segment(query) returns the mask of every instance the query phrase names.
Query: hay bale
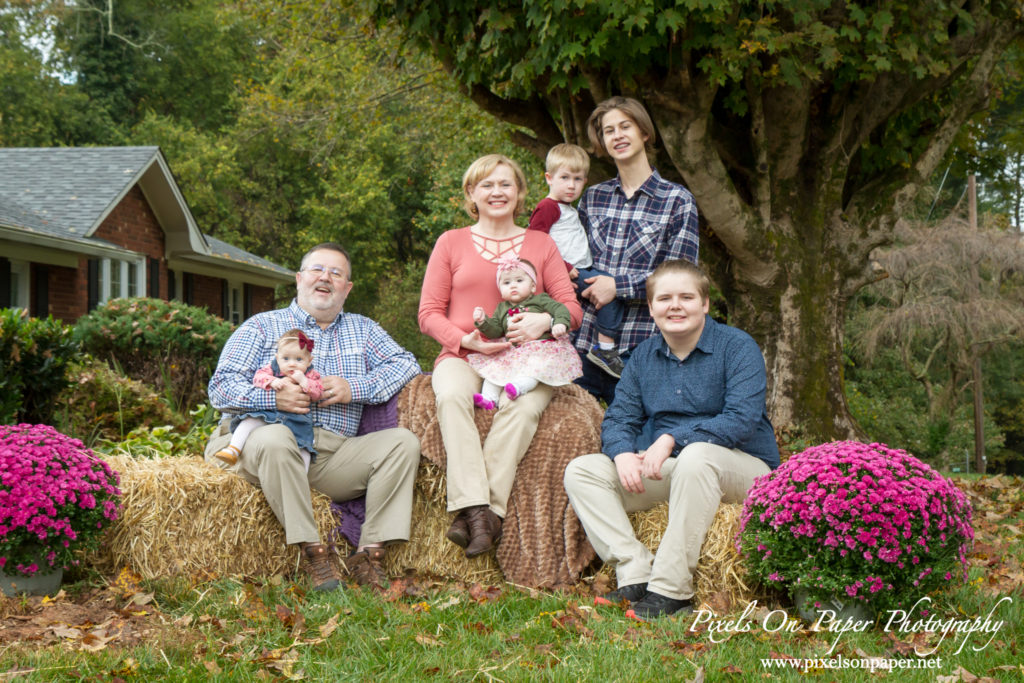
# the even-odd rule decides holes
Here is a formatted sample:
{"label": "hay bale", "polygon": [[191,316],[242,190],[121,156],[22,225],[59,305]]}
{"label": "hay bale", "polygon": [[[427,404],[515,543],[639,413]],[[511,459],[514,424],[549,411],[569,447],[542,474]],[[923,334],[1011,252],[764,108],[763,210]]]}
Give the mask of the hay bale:
{"label": "hay bale", "polygon": [[[148,580],[179,575],[204,578],[228,575],[262,576],[295,573],[299,559],[297,546],[287,547],[283,530],[259,489],[232,473],[194,457],[174,457],[155,459],[138,459],[123,455],[104,456],[112,468],[121,474],[122,514],[105,535],[103,546],[87,561],[102,571],[112,574],[127,565]],[[323,538],[329,538],[336,524],[327,497],[317,492],[314,496],[314,513]]]}
{"label": "hay bale", "polygon": [[[491,554],[466,561],[462,550],[444,538],[452,517],[446,511],[445,465],[446,457],[436,413],[436,402],[429,375],[415,377],[398,396],[399,423],[420,438],[422,457],[414,502],[413,537],[406,552],[398,549],[406,567],[466,580],[467,572],[479,572],[478,576],[493,576],[489,581],[505,580],[529,587],[557,587],[573,585],[595,556],[565,492],[562,480],[566,464],[579,455],[600,451],[600,425],[603,414],[595,399],[577,385],[558,386],[540,419],[529,449],[519,464],[507,508],[501,542],[496,552],[497,567]],[[481,440],[488,435],[495,413],[479,410],[473,414]]]}
{"label": "hay bale", "polygon": [[385,561],[385,568],[389,576],[401,576],[407,569],[472,583],[498,584],[505,580],[492,552],[473,559],[466,558],[463,550],[444,537],[453,517],[446,509],[446,491],[445,474],[433,463],[422,457],[419,467],[414,492],[411,532],[409,542],[393,546]]}
{"label": "hay bale", "polygon": [[[714,595],[734,606],[743,605],[757,597],[759,587],[750,580],[734,542],[739,528],[742,504],[720,504],[703,545],[694,578],[695,599],[697,603],[706,601]],[[662,503],[652,509],[631,514],[630,519],[638,539],[652,552],[656,552],[666,527],[668,518],[668,503]],[[611,579],[614,586],[614,572],[607,565],[600,571]]]}

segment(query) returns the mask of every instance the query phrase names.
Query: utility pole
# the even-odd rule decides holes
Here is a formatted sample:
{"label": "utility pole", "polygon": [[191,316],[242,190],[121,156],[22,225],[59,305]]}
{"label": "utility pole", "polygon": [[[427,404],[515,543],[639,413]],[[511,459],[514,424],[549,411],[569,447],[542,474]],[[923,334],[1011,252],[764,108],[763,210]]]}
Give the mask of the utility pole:
{"label": "utility pole", "polygon": [[[973,358],[972,369],[974,419],[975,463],[975,473],[984,474],[986,469],[984,438],[983,375],[979,350],[975,345],[971,345],[970,352]],[[969,226],[972,231],[978,231],[976,177],[973,173],[968,176],[968,210]],[[974,284],[980,293],[980,275],[975,264],[970,275]]]}

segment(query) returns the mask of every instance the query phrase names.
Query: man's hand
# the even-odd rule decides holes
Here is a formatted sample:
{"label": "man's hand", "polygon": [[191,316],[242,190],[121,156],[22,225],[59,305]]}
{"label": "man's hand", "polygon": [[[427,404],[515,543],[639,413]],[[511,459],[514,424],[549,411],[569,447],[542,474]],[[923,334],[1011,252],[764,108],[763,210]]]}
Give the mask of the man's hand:
{"label": "man's hand", "polygon": [[616,289],[614,277],[601,275],[587,278],[583,281],[589,285],[580,295],[590,300],[594,305],[596,309],[599,309],[614,299],[616,295]]}
{"label": "man's hand", "polygon": [[538,312],[523,312],[510,317],[505,339],[517,346],[526,342],[536,340],[550,330],[553,318],[550,314]]}
{"label": "man's hand", "polygon": [[643,463],[642,456],[636,453],[624,452],[616,456],[613,461],[617,470],[621,484],[626,491],[633,493],[643,493],[645,490],[642,481],[642,467]]}
{"label": "man's hand", "polygon": [[281,389],[277,390],[275,394],[277,411],[301,414],[309,413],[310,400],[309,395],[305,393],[299,385],[289,380]]}
{"label": "man's hand", "polygon": [[670,456],[675,444],[674,437],[670,434],[663,434],[643,453],[642,476],[653,480],[662,480],[661,470],[664,463]]}
{"label": "man's hand", "polygon": [[320,401],[319,406],[323,407],[335,404],[344,403],[350,403],[352,400],[352,395],[351,386],[345,378],[338,376],[322,376],[321,380],[324,390]]}
{"label": "man's hand", "polygon": [[461,341],[461,346],[469,350],[490,355],[503,351],[511,347],[510,342],[504,342],[486,341],[479,331],[475,329],[464,336]]}

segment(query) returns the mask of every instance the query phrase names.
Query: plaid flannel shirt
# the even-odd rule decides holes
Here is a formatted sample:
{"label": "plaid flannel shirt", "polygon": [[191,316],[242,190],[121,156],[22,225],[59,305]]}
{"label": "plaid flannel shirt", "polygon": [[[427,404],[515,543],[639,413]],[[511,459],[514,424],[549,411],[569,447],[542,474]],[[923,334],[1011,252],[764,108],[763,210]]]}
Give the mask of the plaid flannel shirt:
{"label": "plaid flannel shirt", "polygon": [[249,318],[231,335],[222,352],[216,370],[209,383],[208,394],[212,405],[223,413],[233,414],[276,409],[276,393],[255,387],[252,380],[256,370],[272,363],[277,339],[290,329],[299,328],[314,342],[313,367],[323,376],[342,376],[348,381],[352,392],[352,402],[319,408],[315,402],[311,407],[314,425],[349,437],[356,434],[362,414],[363,404],[377,404],[386,402],[420,371],[414,356],[399,345],[375,322],[361,315],[343,312],[325,329],[321,329],[314,319],[293,300],[288,308],[261,313]]}
{"label": "plaid flannel shirt", "polygon": [[[631,349],[657,331],[647,307],[645,281],[657,265],[667,260],[684,259],[697,264],[699,239],[697,207],[690,192],[680,185],[664,180],[656,170],[628,200],[617,177],[588,188],[579,203],[578,213],[587,232],[594,261],[593,269],[606,271],[614,277],[617,297],[624,302],[624,316],[617,346],[622,350]],[[594,306],[588,301],[583,301],[584,318],[575,340],[576,349],[585,352],[595,345],[597,336]]]}

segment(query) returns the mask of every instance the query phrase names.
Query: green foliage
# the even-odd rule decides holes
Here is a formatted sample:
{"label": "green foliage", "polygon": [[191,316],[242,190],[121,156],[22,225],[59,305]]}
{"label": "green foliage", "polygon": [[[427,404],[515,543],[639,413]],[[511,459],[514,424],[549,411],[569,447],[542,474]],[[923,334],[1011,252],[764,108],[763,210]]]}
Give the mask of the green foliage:
{"label": "green foliage", "polygon": [[137,428],[171,424],[179,426],[183,421],[151,387],[116,373],[104,362],[91,357],[69,364],[68,373],[70,384],[57,396],[54,423],[60,431],[83,441],[86,446],[93,446],[97,439],[118,440]]}
{"label": "green foliage", "polygon": [[148,112],[170,116],[203,128],[216,129],[231,122],[237,110],[234,101],[237,81],[257,76],[259,70],[257,57],[258,29],[243,14],[212,0],[194,0],[184,3],[167,3],[156,0],[120,0],[115,4],[102,0],[83,0],[72,5],[61,2],[40,3],[57,19],[56,34],[63,69],[76,75],[77,85],[127,131]]}
{"label": "green foliage", "polygon": [[231,325],[201,308],[176,302],[147,298],[112,299],[79,320],[75,327],[75,336],[86,351],[122,369],[128,376],[155,387],[171,401],[172,406],[179,410],[205,401],[205,389],[224,345],[232,330]]}
{"label": "green foliage", "polygon": [[48,67],[41,52],[35,47],[45,40],[41,18],[24,11],[20,12],[0,0],[0,147],[71,145],[104,138],[113,127],[111,119],[103,109],[92,105],[87,94],[73,84],[63,83]]}
{"label": "green foliage", "polygon": [[197,406],[189,412],[190,419],[187,427],[181,425],[139,426],[122,438],[102,439],[93,447],[98,453],[125,455],[136,457],[158,458],[173,456],[201,456],[211,435],[218,425],[220,415],[207,402]]}
{"label": "green foliage", "polygon": [[45,319],[30,318],[25,310],[0,309],[0,424],[24,422],[45,424],[49,422],[56,405],[57,396],[69,383],[66,367],[79,356],[79,346],[72,336],[72,329],[49,316]]}
{"label": "green foliage", "polygon": [[379,323],[401,346],[414,354],[422,369],[427,372],[431,371],[435,360],[440,350],[440,345],[430,337],[420,332],[417,318],[418,314],[419,295],[426,263],[418,263],[396,268],[381,281],[377,297],[365,314]]}

